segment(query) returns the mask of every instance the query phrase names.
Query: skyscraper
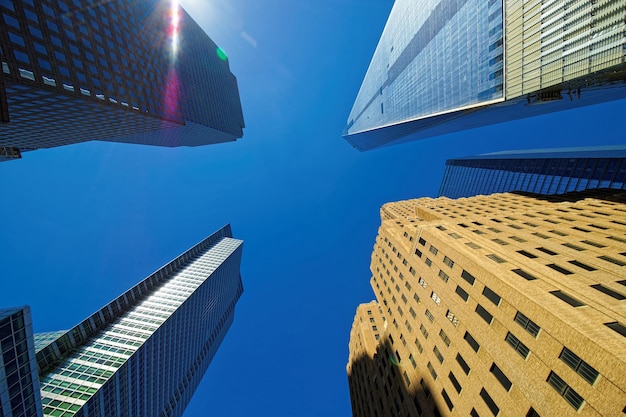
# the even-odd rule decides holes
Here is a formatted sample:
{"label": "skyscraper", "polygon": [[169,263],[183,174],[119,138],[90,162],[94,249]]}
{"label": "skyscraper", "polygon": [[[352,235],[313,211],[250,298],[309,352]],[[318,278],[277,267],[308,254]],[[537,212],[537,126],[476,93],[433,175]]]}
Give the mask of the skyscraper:
{"label": "skyscraper", "polygon": [[0,160],[19,158],[24,151],[93,140],[100,140],[168,146],[196,146],[235,140],[241,136],[244,124],[236,79],[230,71],[227,56],[174,0],[115,0],[103,2],[92,0],[0,0],[0,58],[2,65],[0,76]]}
{"label": "skyscraper", "polygon": [[[45,416],[102,416],[181,416],[209,364],[233,320],[235,305],[243,290],[239,271],[241,258],[242,241],[232,238],[230,226],[225,226],[140,282],[70,330],[35,337],[35,344],[31,339],[29,347],[36,355],[41,397],[41,407]],[[3,408],[5,399],[0,396]],[[26,416],[36,416],[29,412]]]}
{"label": "skyscraper", "polygon": [[440,196],[455,198],[512,191],[522,191],[543,194],[561,194],[567,192],[598,188],[626,189],[626,146],[605,146],[599,147],[544,149],[500,152],[448,160],[439,192]]}
{"label": "skyscraper", "polygon": [[626,195],[623,191],[602,189],[554,196],[512,193],[458,199],[424,198],[385,204],[381,209],[381,223],[372,256],[371,283],[378,302],[361,305],[357,310],[350,340],[350,358],[347,366],[354,416],[607,416],[620,415],[626,403],[626,279]]}
{"label": "skyscraper", "polygon": [[344,138],[360,151],[504,121],[626,97],[626,55],[624,44],[626,10],[620,0],[537,2],[526,0],[396,0],[351,111],[344,132]]}

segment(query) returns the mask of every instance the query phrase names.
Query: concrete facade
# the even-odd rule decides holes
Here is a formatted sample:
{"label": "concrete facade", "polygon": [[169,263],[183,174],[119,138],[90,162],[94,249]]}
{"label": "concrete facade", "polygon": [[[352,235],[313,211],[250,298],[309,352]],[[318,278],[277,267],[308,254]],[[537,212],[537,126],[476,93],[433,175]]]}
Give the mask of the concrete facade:
{"label": "concrete facade", "polygon": [[[621,416],[626,402],[626,194],[616,190],[597,190],[551,197],[509,193],[459,199],[427,198],[385,204],[381,209],[381,222],[372,257],[371,284],[384,317],[377,349],[387,351],[395,360],[375,361],[371,348],[359,350],[355,337],[370,341],[372,330],[366,326],[352,327],[348,371],[352,397],[360,403],[353,407],[353,416],[468,416]],[[382,390],[391,392],[393,403],[382,409],[371,400]],[[358,308],[355,326],[365,310],[376,311],[376,304]],[[372,372],[388,373],[393,376],[377,380]],[[354,364],[364,361],[371,365],[371,370]],[[358,386],[363,395],[355,396],[353,386]],[[400,393],[389,390],[401,384]]]}

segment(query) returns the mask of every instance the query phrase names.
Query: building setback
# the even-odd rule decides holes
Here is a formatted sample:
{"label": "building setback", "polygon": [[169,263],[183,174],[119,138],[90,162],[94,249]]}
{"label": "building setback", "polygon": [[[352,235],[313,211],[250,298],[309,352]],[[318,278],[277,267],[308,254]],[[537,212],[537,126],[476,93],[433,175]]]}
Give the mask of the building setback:
{"label": "building setback", "polygon": [[547,2],[522,0],[396,0],[356,98],[343,133],[345,140],[361,151],[487,125],[626,97],[625,11],[622,0],[574,0]]}
{"label": "building setback", "polygon": [[235,140],[241,137],[244,124],[236,79],[230,71],[227,56],[174,0],[115,0],[103,2],[92,0],[0,0],[0,59],[2,63],[0,74],[0,160],[19,158],[24,151],[95,140],[135,143],[163,146],[197,146]]}
{"label": "building setback", "polygon": [[508,151],[448,160],[438,195],[454,198],[513,191],[522,191],[543,194],[560,194],[568,192],[599,188],[626,189],[626,145],[615,146]]}
{"label": "building setback", "polygon": [[241,260],[242,241],[232,238],[230,226],[225,226],[140,282],[69,331],[50,333],[28,338],[28,353],[37,360],[33,371],[38,371],[36,405],[24,414],[13,413],[4,396],[0,394],[0,407],[4,417],[21,416],[49,416],[111,417],[116,416],[181,416],[233,320],[235,305],[243,290],[239,269]]}
{"label": "building setback", "polygon": [[622,191],[605,189],[551,196],[522,193],[509,193],[458,199],[424,198],[385,204],[381,209],[381,222],[372,257],[370,282],[378,300],[358,307],[350,337],[350,355],[347,367],[354,416],[598,416],[621,415],[626,404],[626,194]]}

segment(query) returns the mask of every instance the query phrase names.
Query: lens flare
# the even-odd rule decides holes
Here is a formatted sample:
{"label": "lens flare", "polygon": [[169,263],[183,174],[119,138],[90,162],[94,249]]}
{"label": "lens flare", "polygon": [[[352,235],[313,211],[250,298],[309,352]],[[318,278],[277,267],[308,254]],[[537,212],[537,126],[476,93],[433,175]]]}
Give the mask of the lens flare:
{"label": "lens flare", "polygon": [[216,53],[219,58],[224,61],[226,61],[228,58],[226,54],[223,50],[222,48],[218,47],[216,49]]}
{"label": "lens flare", "polygon": [[389,357],[390,360],[393,365],[397,367],[402,366],[398,362],[393,355],[390,354]]}
{"label": "lens flare", "polygon": [[166,119],[173,120],[177,120],[179,117],[180,81],[176,69],[176,63],[179,47],[179,33],[181,21],[179,0],[171,0],[169,15],[168,30],[168,34],[171,46],[170,55],[171,59],[170,66],[165,86],[163,108],[163,113]]}

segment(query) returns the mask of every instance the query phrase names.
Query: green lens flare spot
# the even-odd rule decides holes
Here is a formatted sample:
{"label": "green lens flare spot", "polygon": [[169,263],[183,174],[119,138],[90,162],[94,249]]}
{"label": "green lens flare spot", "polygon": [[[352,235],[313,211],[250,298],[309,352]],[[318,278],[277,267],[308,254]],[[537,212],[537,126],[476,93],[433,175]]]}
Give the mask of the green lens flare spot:
{"label": "green lens flare spot", "polygon": [[225,52],[219,47],[217,47],[216,52],[217,55],[221,60],[226,61],[228,58]]}

